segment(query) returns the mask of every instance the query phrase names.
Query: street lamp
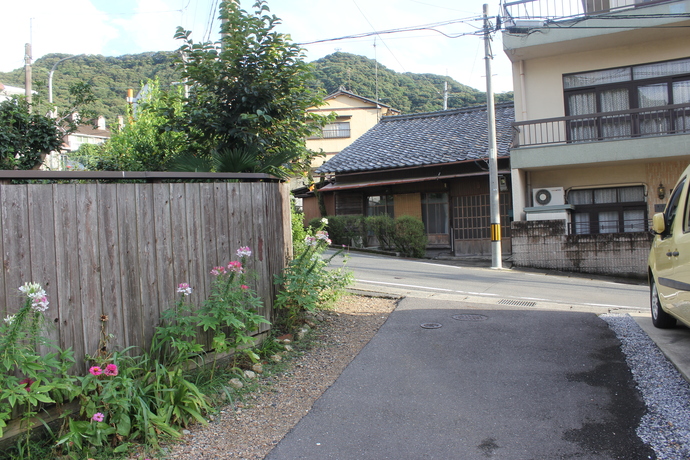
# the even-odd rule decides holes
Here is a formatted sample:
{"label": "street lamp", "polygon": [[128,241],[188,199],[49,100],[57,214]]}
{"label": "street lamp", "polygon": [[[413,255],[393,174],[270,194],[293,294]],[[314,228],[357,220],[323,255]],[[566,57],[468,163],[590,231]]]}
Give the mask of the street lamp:
{"label": "street lamp", "polygon": [[58,64],[66,60],[71,59],[85,55],[83,54],[79,54],[81,55],[68,56],[70,57],[63,58],[55,62],[55,63],[49,73],[48,84],[49,93],[48,95],[49,99],[49,103],[52,104],[53,102],[52,82],[53,78],[53,74],[57,68]]}

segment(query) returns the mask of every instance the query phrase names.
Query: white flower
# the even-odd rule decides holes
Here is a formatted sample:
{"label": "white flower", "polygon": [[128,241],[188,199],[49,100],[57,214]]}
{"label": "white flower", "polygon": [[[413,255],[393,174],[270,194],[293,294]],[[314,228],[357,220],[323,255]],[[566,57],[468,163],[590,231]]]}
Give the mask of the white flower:
{"label": "white flower", "polygon": [[23,286],[19,287],[19,290],[32,300],[31,308],[38,312],[42,312],[47,310],[49,302],[47,299],[46,292],[42,288],[40,284],[36,283],[30,283],[26,282]]}
{"label": "white flower", "polygon": [[42,312],[47,310],[49,302],[44,294],[42,297],[38,297],[33,299],[32,303],[31,308],[38,312]]}
{"label": "white flower", "polygon": [[328,223],[328,219],[324,217],[324,218],[321,219],[321,223],[323,223],[325,225],[329,224]]}
{"label": "white flower", "polygon": [[249,257],[252,255],[252,251],[251,250],[248,246],[243,246],[245,247],[240,247],[237,251],[237,256],[241,258],[244,257]]}
{"label": "white flower", "polygon": [[190,295],[192,293],[192,289],[189,285],[188,283],[182,283],[180,284],[179,284],[177,289],[177,293],[180,293],[186,296]]}
{"label": "white flower", "polygon": [[11,325],[14,321],[16,317],[16,315],[8,315],[8,316],[4,318],[4,322],[7,324]]}

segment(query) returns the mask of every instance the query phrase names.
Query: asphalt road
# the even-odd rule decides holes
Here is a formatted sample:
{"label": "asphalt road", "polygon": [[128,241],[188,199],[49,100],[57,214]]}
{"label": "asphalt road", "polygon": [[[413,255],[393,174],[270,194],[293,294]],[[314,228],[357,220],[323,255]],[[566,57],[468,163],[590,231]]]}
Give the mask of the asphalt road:
{"label": "asphalt road", "polygon": [[[537,309],[563,309],[603,313],[608,312],[649,312],[649,290],[645,283],[631,283],[627,284],[578,275],[556,275],[550,272],[507,270],[495,270],[483,267],[461,266],[451,261],[443,262],[399,258],[357,253],[349,253],[347,267],[354,272],[356,281],[355,288],[365,291],[382,292],[420,298],[438,298],[492,305],[528,306]],[[340,266],[343,259],[337,256],[333,261],[333,266]]]}
{"label": "asphalt road", "polygon": [[597,313],[646,309],[647,287],[581,278],[457,266],[356,254],[347,263],[355,273],[358,289],[380,291],[406,296],[374,337],[292,431],[265,457],[269,460],[322,459],[597,459],[655,459],[653,451],[642,443],[634,432],[645,409],[615,335]]}

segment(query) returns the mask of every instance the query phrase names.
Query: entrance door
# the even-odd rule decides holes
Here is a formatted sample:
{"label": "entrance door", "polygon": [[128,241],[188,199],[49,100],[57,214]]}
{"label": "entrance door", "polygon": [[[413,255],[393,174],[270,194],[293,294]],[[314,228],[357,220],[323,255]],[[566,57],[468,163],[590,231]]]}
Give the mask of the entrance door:
{"label": "entrance door", "polygon": [[429,247],[450,247],[450,233],[449,228],[450,224],[449,217],[449,210],[448,193],[422,193],[422,219],[424,223],[427,234]]}

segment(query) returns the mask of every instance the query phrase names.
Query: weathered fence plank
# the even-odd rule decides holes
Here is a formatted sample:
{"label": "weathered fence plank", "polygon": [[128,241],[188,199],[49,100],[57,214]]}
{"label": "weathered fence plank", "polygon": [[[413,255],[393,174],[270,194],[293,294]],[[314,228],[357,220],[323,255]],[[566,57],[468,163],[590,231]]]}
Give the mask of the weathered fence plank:
{"label": "weathered fence plank", "polygon": [[[161,313],[172,306],[175,300],[175,292],[172,288],[175,284],[174,258],[172,246],[171,192],[171,188],[166,184],[160,184],[154,188],[153,194],[154,208],[154,216],[155,250],[157,258],[156,269],[156,274],[158,281],[158,300]],[[158,318],[156,318],[154,323],[158,323]]]}
{"label": "weathered fence plank", "polygon": [[[156,268],[158,264],[155,239],[155,217],[153,191],[153,184],[136,184],[135,192],[137,203],[137,232],[139,264],[141,268],[140,276],[140,285],[141,303],[143,307],[143,324],[154,325],[158,323],[161,311],[158,296],[158,282]],[[154,329],[150,327],[144,327],[144,343],[147,345],[151,343]]]}
{"label": "weathered fence plank", "polygon": [[99,213],[98,217],[99,235],[99,249],[101,273],[101,284],[103,308],[103,314],[108,317],[103,326],[105,334],[113,334],[107,345],[106,354],[114,349],[124,349],[127,345],[126,338],[123,333],[125,329],[125,318],[123,314],[123,289],[121,273],[120,253],[121,249],[118,228],[118,213],[117,204],[118,200],[116,184],[99,184]]}
{"label": "weathered fence plank", "polygon": [[76,186],[72,184],[53,185],[53,207],[55,215],[55,225],[54,229],[56,257],[56,275],[57,295],[49,299],[56,310],[59,320],[57,324],[62,348],[72,347],[77,361],[75,367],[76,372],[83,373],[85,369],[83,358],[85,354],[83,318],[81,312],[81,294],[79,272],[79,262],[77,228],[78,228],[77,213]]}
{"label": "weathered fence plank", "polygon": [[77,243],[79,266],[78,276],[81,293],[81,314],[83,322],[83,336],[85,351],[89,354],[96,354],[99,346],[101,318],[103,303],[101,284],[101,274],[99,249],[98,205],[98,184],[81,184],[76,190],[77,214]]}
{"label": "weathered fence plank", "polygon": [[130,184],[117,184],[118,206],[118,228],[120,245],[120,276],[122,280],[123,298],[124,335],[126,346],[145,346],[143,330],[144,326],[144,316],[141,310],[139,290],[140,286],[141,269],[139,265],[137,233],[135,187]]}
{"label": "weathered fence plank", "polygon": [[[35,203],[52,203],[52,188],[38,185],[27,185],[29,228],[29,237],[31,252],[31,279],[41,284],[50,300],[57,294],[56,271],[55,263],[56,257],[54,227],[54,212],[45,212],[45,206],[31,205]],[[45,317],[49,320],[51,326],[55,326],[55,323],[59,321],[56,307],[53,306],[46,311]],[[59,343],[59,333],[57,327],[48,327],[45,334],[48,339],[54,343]],[[41,350],[42,354],[53,350],[47,348]]]}
{"label": "weathered fence plank", "polygon": [[4,252],[3,266],[4,270],[4,284],[5,299],[10,314],[18,311],[24,301],[17,289],[26,282],[31,282],[30,247],[27,209],[29,204],[26,185],[6,189],[2,195],[2,212],[3,226],[2,241]]}

